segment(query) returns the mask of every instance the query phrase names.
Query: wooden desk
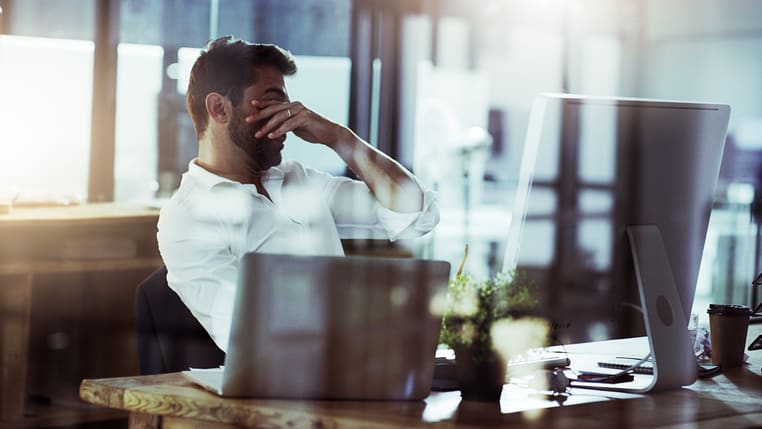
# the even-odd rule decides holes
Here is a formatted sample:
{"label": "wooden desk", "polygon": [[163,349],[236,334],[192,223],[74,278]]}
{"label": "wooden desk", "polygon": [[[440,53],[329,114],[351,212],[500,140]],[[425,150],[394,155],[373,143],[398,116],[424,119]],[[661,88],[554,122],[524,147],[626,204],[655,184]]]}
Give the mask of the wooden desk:
{"label": "wooden desk", "polygon": [[[45,420],[44,412],[30,411],[29,397],[31,384],[40,401],[45,403],[58,393],[47,390],[66,389],[70,397],[76,398],[76,385],[86,374],[121,375],[137,373],[137,358],[135,348],[132,298],[138,281],[161,264],[155,238],[158,210],[134,205],[108,203],[54,208],[13,208],[10,214],[0,214],[0,396],[0,424],[13,422],[18,426],[39,424],[33,414]],[[79,422],[83,412],[79,410],[72,419]],[[121,359],[112,359],[115,353],[122,353]],[[92,342],[92,335],[101,338],[96,342]]]}
{"label": "wooden desk", "polygon": [[[270,428],[449,428],[510,427],[572,428],[692,427],[696,425],[727,428],[756,426],[762,424],[762,351],[751,352],[751,364],[708,379],[700,380],[686,388],[646,395],[625,395],[576,389],[563,406],[533,394],[527,389],[506,384],[500,405],[460,401],[459,392],[433,393],[423,402],[290,401],[282,400],[223,399],[194,386],[180,373],[153,376],[84,380],[80,387],[80,398],[93,404],[130,411],[130,428],[222,428],[237,427]],[[762,332],[762,325],[752,325],[749,335],[750,339]]]}

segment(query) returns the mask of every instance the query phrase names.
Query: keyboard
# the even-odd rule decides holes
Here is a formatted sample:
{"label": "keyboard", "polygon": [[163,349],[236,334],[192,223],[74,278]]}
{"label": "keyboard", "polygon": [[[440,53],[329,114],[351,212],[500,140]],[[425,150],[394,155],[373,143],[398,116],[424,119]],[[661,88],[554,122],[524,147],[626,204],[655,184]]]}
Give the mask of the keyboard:
{"label": "keyboard", "polygon": [[513,376],[534,371],[568,367],[570,364],[570,360],[565,354],[557,353],[544,352],[535,354],[522,358],[518,358],[510,360],[507,365],[509,375]]}
{"label": "keyboard", "polygon": [[[596,364],[600,367],[604,368],[622,370],[626,369],[633,365],[638,360],[630,359],[615,359],[608,361],[601,361]],[[638,374],[644,374],[653,375],[653,367],[651,362],[646,362],[637,367],[632,369],[631,372]]]}
{"label": "keyboard", "polygon": [[[564,353],[547,352],[543,351],[539,352],[528,353],[520,358],[515,358],[507,363],[508,376],[519,376],[531,374],[535,371],[569,367],[570,363],[569,359]],[[432,390],[439,391],[457,390],[459,387],[456,379],[454,353],[450,350],[437,350],[436,359],[436,363],[432,386]]]}

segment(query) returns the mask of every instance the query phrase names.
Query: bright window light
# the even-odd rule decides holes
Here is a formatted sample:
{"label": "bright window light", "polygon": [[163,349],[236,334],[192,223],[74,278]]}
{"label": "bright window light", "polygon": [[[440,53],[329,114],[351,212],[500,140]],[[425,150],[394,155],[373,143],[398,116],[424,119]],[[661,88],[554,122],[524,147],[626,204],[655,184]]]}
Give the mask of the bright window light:
{"label": "bright window light", "polygon": [[82,199],[86,198],[91,134],[92,83],[94,43],[86,41],[24,37],[2,35],[0,42],[0,193],[20,193],[24,196],[43,197],[76,197]]}
{"label": "bright window light", "polygon": [[159,98],[162,82],[163,48],[159,46],[120,43],[118,49],[117,94],[115,150],[115,192],[114,197],[116,201],[152,199],[158,187],[157,179]]}

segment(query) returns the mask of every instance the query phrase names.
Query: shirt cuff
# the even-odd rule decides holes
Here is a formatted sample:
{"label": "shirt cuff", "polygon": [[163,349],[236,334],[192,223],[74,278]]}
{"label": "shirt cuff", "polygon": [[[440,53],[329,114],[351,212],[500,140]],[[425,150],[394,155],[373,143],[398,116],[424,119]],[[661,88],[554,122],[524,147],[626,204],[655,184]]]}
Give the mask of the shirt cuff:
{"label": "shirt cuff", "polygon": [[387,232],[389,241],[394,241],[398,239],[412,238],[419,237],[431,231],[439,223],[439,210],[435,200],[437,195],[435,191],[428,190],[423,193],[423,207],[421,211],[410,213],[400,213],[388,209],[379,203],[376,203],[376,211],[379,222]]}

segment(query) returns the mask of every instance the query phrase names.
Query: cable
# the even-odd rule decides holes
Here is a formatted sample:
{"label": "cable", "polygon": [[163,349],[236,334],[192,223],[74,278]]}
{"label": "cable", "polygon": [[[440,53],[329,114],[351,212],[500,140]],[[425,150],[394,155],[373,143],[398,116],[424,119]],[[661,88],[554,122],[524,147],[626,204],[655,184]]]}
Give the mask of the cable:
{"label": "cable", "polygon": [[640,367],[640,366],[651,358],[651,352],[649,352],[649,353],[632,365],[610,376],[615,377],[623,375],[635,370],[635,369]]}

